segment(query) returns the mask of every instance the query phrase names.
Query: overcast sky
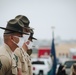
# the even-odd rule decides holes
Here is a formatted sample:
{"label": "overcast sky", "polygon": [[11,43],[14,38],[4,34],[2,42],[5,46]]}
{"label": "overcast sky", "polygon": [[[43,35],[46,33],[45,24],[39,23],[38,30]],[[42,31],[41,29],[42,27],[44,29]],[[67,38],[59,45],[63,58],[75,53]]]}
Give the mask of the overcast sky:
{"label": "overcast sky", "polygon": [[[39,39],[51,39],[52,37],[52,31],[51,27],[54,26],[55,28],[55,37],[61,37],[61,39],[65,39],[67,40],[72,39],[76,39],[76,0],[0,0],[0,26],[1,26],[5,27],[6,25],[8,20],[13,19],[15,16],[20,14],[23,15],[27,16],[30,20],[30,26],[36,29],[34,30],[35,32],[34,37],[38,38]],[[0,35],[2,38],[4,30],[1,30],[0,28]]]}

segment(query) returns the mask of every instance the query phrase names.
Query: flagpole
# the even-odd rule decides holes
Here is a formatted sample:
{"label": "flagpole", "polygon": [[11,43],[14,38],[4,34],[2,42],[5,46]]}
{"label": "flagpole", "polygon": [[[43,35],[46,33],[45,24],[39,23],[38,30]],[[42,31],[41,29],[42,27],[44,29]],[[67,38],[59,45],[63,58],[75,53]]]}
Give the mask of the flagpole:
{"label": "flagpole", "polygon": [[52,38],[54,38],[54,31],[55,27],[53,26],[51,27],[52,31]]}
{"label": "flagpole", "polygon": [[55,50],[54,37],[54,31],[55,27],[53,26],[51,27],[52,31],[52,39],[51,50],[52,58],[51,56],[52,62],[52,67],[48,73],[48,75],[56,75],[56,64],[57,66],[56,61],[56,57]]}

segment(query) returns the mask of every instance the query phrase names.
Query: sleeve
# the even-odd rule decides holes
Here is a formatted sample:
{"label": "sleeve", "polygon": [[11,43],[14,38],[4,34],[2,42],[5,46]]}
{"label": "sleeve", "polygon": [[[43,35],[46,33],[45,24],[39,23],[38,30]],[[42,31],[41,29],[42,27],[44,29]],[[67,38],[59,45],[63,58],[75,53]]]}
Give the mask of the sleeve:
{"label": "sleeve", "polygon": [[11,66],[10,63],[10,62],[8,58],[4,56],[0,56],[0,75],[6,75],[7,71],[9,71]]}

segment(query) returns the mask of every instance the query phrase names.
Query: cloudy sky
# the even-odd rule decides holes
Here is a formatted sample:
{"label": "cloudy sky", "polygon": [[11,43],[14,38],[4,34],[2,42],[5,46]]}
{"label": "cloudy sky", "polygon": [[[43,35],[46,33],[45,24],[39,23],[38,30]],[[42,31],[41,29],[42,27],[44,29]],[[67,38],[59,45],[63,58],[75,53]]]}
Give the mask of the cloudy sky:
{"label": "cloudy sky", "polygon": [[[5,27],[8,21],[9,20],[15,17],[15,16],[20,14],[23,15],[27,16],[30,20],[30,26],[36,29],[34,30],[35,32],[34,36],[39,39],[51,39],[52,37],[52,31],[51,27],[54,26],[55,28],[55,38],[58,37],[62,38],[60,39],[65,39],[67,40],[72,39],[76,39],[76,0],[0,0],[0,26]],[[4,31],[0,29],[0,35],[2,38],[3,34]]]}

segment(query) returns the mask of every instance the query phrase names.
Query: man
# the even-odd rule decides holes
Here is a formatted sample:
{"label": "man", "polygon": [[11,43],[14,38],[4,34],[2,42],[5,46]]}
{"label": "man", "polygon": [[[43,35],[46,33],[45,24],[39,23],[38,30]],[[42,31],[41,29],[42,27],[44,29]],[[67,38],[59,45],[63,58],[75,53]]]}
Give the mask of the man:
{"label": "man", "polygon": [[17,65],[20,65],[18,63],[18,59],[14,54],[15,49],[18,47],[18,43],[19,44],[21,39],[24,39],[22,38],[23,34],[26,34],[23,32],[23,28],[19,25],[23,25],[24,24],[19,21],[15,19],[11,19],[13,20],[10,20],[7,24],[6,28],[2,27],[0,27],[0,28],[5,30],[3,37],[4,37],[4,46],[3,44],[0,48],[0,75],[20,75],[18,71],[20,69],[17,69]]}
{"label": "man", "polygon": [[[37,39],[33,37],[34,33],[34,32],[31,28],[31,33],[29,39],[27,40],[31,40],[29,41],[33,42],[33,40],[37,40]],[[35,46],[31,44],[31,46],[29,43],[30,48],[27,50],[27,54],[30,56],[32,53],[32,47],[33,47]]]}
{"label": "man", "polygon": [[[30,37],[28,36],[28,38],[25,36],[25,40],[23,45],[22,48],[18,48],[15,50],[15,53],[19,58],[20,59],[20,62],[19,63],[21,64],[22,75],[32,75],[31,61],[29,55],[27,54],[28,49],[30,49],[30,47],[32,47],[32,42],[31,42],[33,37],[31,36],[31,34],[34,35],[32,33],[33,30],[29,27],[29,24],[30,22],[29,21],[29,19],[26,16],[23,16],[23,15],[18,15],[16,18],[18,20],[22,21],[24,25],[24,29],[23,30],[24,30],[24,32],[27,32],[28,34],[30,34]],[[22,27],[23,27],[23,26]],[[28,40],[29,39],[29,40]],[[31,40],[31,41],[30,40]]]}

